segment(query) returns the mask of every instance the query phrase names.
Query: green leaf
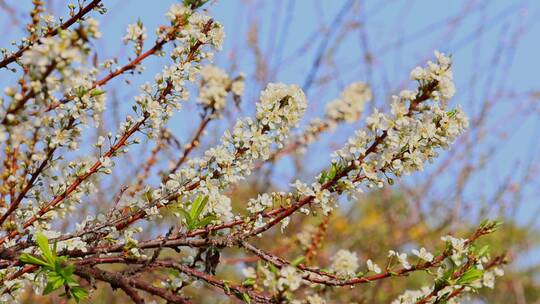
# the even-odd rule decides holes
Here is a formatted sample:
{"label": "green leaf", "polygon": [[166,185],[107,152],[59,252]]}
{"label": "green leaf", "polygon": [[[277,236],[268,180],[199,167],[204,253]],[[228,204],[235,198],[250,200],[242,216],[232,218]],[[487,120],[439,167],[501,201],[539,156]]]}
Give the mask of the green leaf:
{"label": "green leaf", "polygon": [[190,211],[192,219],[196,220],[204,210],[208,201],[208,196],[198,196],[193,203]]}
{"label": "green leaf", "polygon": [[142,196],[147,202],[151,203],[153,200],[152,195],[152,191],[148,190],[149,191],[144,192]]}
{"label": "green leaf", "polygon": [[179,208],[178,210],[184,217],[189,231],[190,230],[191,230],[192,225],[193,227],[194,222],[191,216],[188,212],[181,208]]}
{"label": "green leaf", "polygon": [[95,90],[92,90],[90,94],[92,98],[93,97],[98,96],[104,94],[106,91],[98,89],[93,89]]}
{"label": "green leaf", "polygon": [[200,215],[204,210],[208,202],[208,196],[198,196],[192,203],[190,211],[188,212],[184,209],[180,207],[176,208],[183,216],[186,222],[187,228],[189,230],[193,230],[197,228],[206,226],[212,221],[216,219],[216,217],[212,215],[206,216],[200,222],[199,219]]}
{"label": "green leaf", "polygon": [[256,280],[252,278],[248,278],[250,279],[246,279],[242,284],[244,286],[253,286],[255,284]]}
{"label": "green leaf", "polygon": [[201,196],[197,196],[193,202],[192,201],[190,212],[189,211],[191,219],[196,219],[197,217],[196,211],[199,207],[202,201],[202,197]]}
{"label": "green leaf", "polygon": [[464,285],[470,283],[479,279],[483,277],[484,271],[480,269],[474,268],[470,268],[457,280],[457,284],[462,285]]}
{"label": "green leaf", "polygon": [[478,257],[482,257],[486,255],[489,251],[489,245],[487,245],[483,246],[483,247],[479,249],[477,253]]}
{"label": "green leaf", "polygon": [[339,169],[338,168],[339,164],[337,163],[332,163],[329,174],[328,175],[328,180],[332,180],[336,175]]}
{"label": "green leaf", "polygon": [[323,170],[321,173],[319,180],[319,182],[320,184],[324,184],[327,180],[327,174],[326,170]]}
{"label": "green leaf", "polygon": [[71,288],[70,292],[73,297],[79,304],[80,300],[87,298],[89,294],[88,291],[81,287],[75,287]]}
{"label": "green leaf", "polygon": [[486,219],[482,220],[482,221],[479,226],[482,228],[488,225],[489,223],[489,219]]}
{"label": "green leaf", "polygon": [[42,233],[38,232],[36,235],[36,241],[41,251],[44,258],[51,264],[53,264],[55,259],[55,253],[54,255],[50,248],[48,240]]}
{"label": "green leaf", "polygon": [[303,256],[299,256],[301,257],[298,257],[294,260],[291,262],[291,265],[296,267],[297,266],[302,263],[305,259],[305,257]]}
{"label": "green leaf", "polygon": [[453,267],[449,267],[443,274],[440,278],[435,281],[435,287],[436,289],[440,289],[444,287],[449,284],[449,281],[451,277],[454,272],[455,268]]}
{"label": "green leaf", "polygon": [[440,304],[444,304],[448,303],[448,297],[450,294],[450,292],[447,292],[442,295],[438,296],[435,303]]}
{"label": "green leaf", "polygon": [[56,254],[57,250],[57,242],[56,240],[53,244],[52,252]]}
{"label": "green leaf", "polygon": [[275,274],[279,273],[279,271],[272,263],[268,263],[268,266],[271,272]]}
{"label": "green leaf", "polygon": [[504,224],[504,221],[500,220],[495,220],[494,222],[493,220],[493,225],[492,229],[495,230],[499,227]]}
{"label": "green leaf", "polygon": [[50,272],[48,275],[47,279],[47,283],[46,287],[43,292],[43,295],[46,295],[63,286],[65,282],[65,280],[59,275],[55,272]]}
{"label": "green leaf", "polygon": [[72,277],[74,271],[74,267],[71,265],[62,266],[62,264],[58,263],[59,264],[55,264],[55,270],[59,275],[63,277],[66,282],[76,282]]}
{"label": "green leaf", "polygon": [[249,304],[250,302],[251,304],[251,300],[248,294],[246,293],[242,293],[242,299],[244,302]]}
{"label": "green leaf", "polygon": [[228,281],[224,280],[223,283],[224,287],[224,291],[228,294],[231,292],[230,288],[228,284]]}
{"label": "green leaf", "polygon": [[434,289],[435,288],[437,290],[441,289],[448,285],[449,284],[447,279],[443,278],[440,278],[435,281]]}
{"label": "green leaf", "polygon": [[19,258],[20,261],[26,264],[30,264],[42,266],[47,267],[51,267],[52,269],[52,265],[51,265],[45,261],[42,260],[32,255],[25,253],[23,253]]}
{"label": "green leaf", "polygon": [[204,227],[211,223],[213,221],[217,219],[217,217],[213,215],[211,215],[204,217],[202,220],[197,223],[197,227]]}

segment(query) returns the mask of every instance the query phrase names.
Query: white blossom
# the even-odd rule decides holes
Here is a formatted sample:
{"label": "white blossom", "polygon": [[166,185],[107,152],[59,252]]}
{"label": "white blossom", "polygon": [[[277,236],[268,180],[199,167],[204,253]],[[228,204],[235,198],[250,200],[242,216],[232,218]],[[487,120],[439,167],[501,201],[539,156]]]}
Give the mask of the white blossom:
{"label": "white blossom", "polygon": [[[295,126],[303,115],[307,105],[304,94],[298,87],[281,84],[270,84],[261,94],[260,101],[257,105],[256,120],[249,118],[238,120],[232,131],[226,131],[221,140],[221,144],[205,152],[203,158],[190,160],[187,167],[180,170],[170,178],[177,181],[180,186],[176,191],[182,193],[184,187],[193,181],[197,174],[207,176],[201,182],[199,186],[185,195],[208,195],[209,207],[207,212],[215,213],[222,221],[232,218],[230,199],[220,193],[232,184],[238,182],[250,174],[256,160],[266,160],[270,155],[270,148],[272,144],[281,145],[288,135],[291,128]],[[249,211],[254,212],[259,212],[271,206],[270,196],[280,197],[279,193],[261,196],[249,201]]]}
{"label": "white blossom", "polygon": [[146,33],[146,28],[142,25],[143,24],[139,22],[134,24],[129,24],[127,28],[126,34],[123,38],[124,42],[132,41],[136,42],[140,40],[145,40],[147,36]]}
{"label": "white blossom", "polygon": [[421,250],[414,249],[413,248],[412,253],[421,259],[428,262],[432,262],[434,257],[432,253],[429,252],[423,247],[419,249]]}
{"label": "white blossom", "polygon": [[354,276],[359,266],[358,259],[356,254],[344,249],[342,249],[337,252],[333,258],[333,261],[330,268],[338,274],[342,276]]}
{"label": "white blossom", "polygon": [[368,259],[366,262],[368,270],[372,272],[374,272],[378,274],[381,273],[381,269],[377,264],[373,263],[371,259]]}
{"label": "white blossom", "polygon": [[357,121],[362,114],[365,106],[365,103],[370,101],[372,97],[371,89],[364,82],[356,82],[351,84],[341,93],[340,98],[330,102],[327,106],[325,115],[329,119],[336,122],[342,121],[351,122]]}
{"label": "white blossom", "polygon": [[236,96],[242,95],[243,91],[244,82],[241,76],[233,80],[224,70],[212,65],[206,65],[200,71],[201,78],[199,90],[198,102],[206,108],[211,109],[215,111],[215,115],[219,116],[225,107],[227,95],[230,91]]}
{"label": "white blossom", "polygon": [[290,266],[286,266],[280,269],[280,276],[277,283],[279,290],[283,290],[288,289],[292,291],[293,291],[299,288],[302,281],[301,275],[298,272],[294,267]]}
{"label": "white blossom", "polygon": [[401,266],[406,269],[410,269],[411,267],[411,266],[408,261],[406,253],[400,253],[393,250],[390,250],[388,256],[389,257],[396,257]]}
{"label": "white blossom", "polygon": [[488,288],[493,289],[495,285],[495,275],[494,273],[490,271],[486,271],[483,275],[482,280],[483,285]]}
{"label": "white blossom", "polygon": [[323,298],[316,294],[312,295],[308,295],[306,299],[308,304],[325,304],[326,302]]}

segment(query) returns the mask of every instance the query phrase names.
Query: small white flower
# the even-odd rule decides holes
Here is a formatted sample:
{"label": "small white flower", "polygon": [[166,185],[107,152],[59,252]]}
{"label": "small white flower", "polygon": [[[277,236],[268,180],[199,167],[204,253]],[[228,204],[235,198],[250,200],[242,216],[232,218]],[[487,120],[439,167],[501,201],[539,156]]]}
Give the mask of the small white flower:
{"label": "small white flower", "polygon": [[368,259],[366,262],[368,270],[372,272],[374,272],[378,274],[381,273],[381,269],[377,264],[373,263],[371,259]]}
{"label": "small white flower", "polygon": [[171,6],[166,14],[167,18],[172,21],[175,21],[178,17],[183,16],[190,14],[191,14],[191,8],[187,7],[180,3],[176,3]]}
{"label": "small white flower", "polygon": [[296,268],[295,268],[291,266],[284,266],[280,271],[280,277],[277,282],[279,290],[283,290],[288,289],[292,291],[293,291],[299,288],[302,281],[302,279]]}
{"label": "small white flower", "polygon": [[365,104],[372,99],[372,93],[370,88],[365,83],[357,82],[350,85],[342,92],[340,98],[331,102],[327,105],[325,114],[327,118],[335,122],[343,121],[350,122],[357,121],[361,116],[364,110]]}
{"label": "small white flower", "polygon": [[495,284],[495,275],[494,273],[490,271],[486,271],[483,276],[482,280],[482,284],[487,287],[491,289],[493,289]]}
{"label": "small white flower", "polygon": [[245,82],[242,80],[237,80],[232,83],[231,90],[235,95],[239,96],[243,94],[245,90]]}
{"label": "small white flower", "polygon": [[422,67],[418,66],[411,71],[410,76],[412,80],[422,80],[426,78],[426,73]]}
{"label": "small white flower", "polygon": [[426,261],[428,262],[432,262],[434,258],[434,256],[423,247],[419,250],[415,249],[412,250],[412,253],[421,259]]}
{"label": "small white flower", "polygon": [[127,28],[126,34],[123,38],[124,42],[132,41],[145,40],[147,36],[146,33],[146,28],[139,22],[140,23],[133,24],[129,24]]}
{"label": "small white flower", "polygon": [[344,249],[342,249],[337,252],[333,258],[333,261],[330,267],[333,270],[338,274],[344,276],[354,276],[359,266],[358,262],[358,258],[356,254]]}
{"label": "small white flower", "polygon": [[407,254],[405,253],[400,253],[393,250],[390,250],[388,256],[389,257],[393,257],[393,256],[397,257],[398,261],[402,266],[402,267],[406,269],[410,269],[411,267],[407,259]]}
{"label": "small white flower", "polygon": [[103,168],[108,168],[112,166],[113,164],[112,159],[111,161],[110,157],[101,157],[100,160],[101,164]]}
{"label": "small white flower", "polygon": [[326,302],[323,298],[316,294],[306,297],[308,298],[306,299],[308,304],[325,304]]}

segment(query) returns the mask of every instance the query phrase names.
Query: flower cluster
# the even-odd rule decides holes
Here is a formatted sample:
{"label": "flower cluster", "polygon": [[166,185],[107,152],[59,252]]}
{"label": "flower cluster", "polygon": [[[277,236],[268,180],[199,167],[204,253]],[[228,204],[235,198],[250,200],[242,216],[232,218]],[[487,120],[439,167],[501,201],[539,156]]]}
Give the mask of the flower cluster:
{"label": "flower cluster", "polygon": [[[96,146],[100,150],[98,158],[89,157],[73,162],[66,163],[55,161],[55,166],[46,166],[52,159],[56,150],[63,147],[77,149],[80,136],[89,116],[93,116],[97,126],[99,115],[104,109],[105,92],[99,88],[96,76],[98,72],[97,68],[86,68],[85,64],[89,53],[88,38],[98,38],[97,23],[90,18],[81,23],[81,27],[77,30],[60,31],[57,37],[43,38],[42,42],[24,53],[21,60],[24,67],[29,70],[28,77],[35,83],[51,83],[44,86],[33,85],[33,91],[24,96],[14,93],[12,97],[20,99],[4,112],[14,112],[22,101],[30,100],[35,103],[48,101],[49,110],[42,117],[34,119],[36,124],[18,124],[13,121],[7,125],[10,130],[11,140],[15,144],[17,139],[12,137],[20,133],[20,139],[24,141],[24,132],[36,132],[36,138],[42,133],[47,144],[43,151],[35,151],[28,162],[34,167],[29,172],[41,173],[45,170],[52,171],[53,181],[49,182],[51,191],[41,191],[34,194],[30,200],[25,200],[12,215],[18,219],[16,224],[27,226],[34,223],[34,229],[47,228],[47,220],[66,213],[73,209],[73,204],[81,202],[83,197],[91,192],[97,180],[89,178],[97,173],[107,174],[112,172],[113,158],[129,151],[127,146],[139,143],[139,139],[129,139],[135,132],[145,131],[150,135],[157,133],[166,121],[179,106],[181,100],[187,99],[186,81],[193,81],[199,70],[198,63],[211,56],[203,48],[207,42],[214,48],[219,48],[221,41],[207,37],[204,43],[195,39],[222,29],[219,23],[207,18],[208,22],[204,25],[200,24],[201,14],[190,13],[183,19],[191,24],[189,32],[178,32],[174,27],[166,28],[167,39],[176,39],[179,43],[172,55],[175,64],[165,68],[163,73],[156,76],[156,83],[153,87],[148,84],[142,86],[143,93],[135,98],[137,105],[134,109],[138,117],[128,116],[120,126],[120,132],[115,136],[109,133],[109,148],[107,152],[102,151],[103,139],[99,140]],[[65,98],[60,100],[51,98],[59,90]],[[12,212],[2,208],[4,215]],[[41,111],[35,111],[30,115],[39,115]],[[16,230],[25,231],[20,226]]]}
{"label": "flower cluster", "polygon": [[[186,82],[193,82],[201,69],[198,63],[205,58],[211,59],[214,54],[210,51],[205,52],[199,48],[204,45],[208,45],[215,49],[221,49],[222,39],[215,39],[216,33],[222,31],[222,26],[208,16],[197,12],[193,12],[187,8],[178,10],[179,4],[174,4],[170,10],[171,14],[183,14],[178,17],[184,20],[180,31],[175,33],[175,40],[180,43],[171,54],[174,64],[164,67],[161,74],[156,75],[156,85],[155,92],[150,85],[146,84],[141,87],[141,93],[136,99],[140,111],[139,115],[152,122],[147,126],[155,137],[164,124],[180,106],[181,102],[189,99],[189,90],[185,87]],[[162,39],[166,39],[170,32],[164,31]],[[176,25],[173,20],[171,26]]]}
{"label": "flower cluster", "polygon": [[[15,120],[15,113],[23,108],[34,109],[33,116],[40,106],[60,103],[57,95],[68,96],[75,101],[71,105],[61,105],[55,112],[56,116],[49,116],[43,117],[42,125],[49,126],[53,129],[70,132],[66,126],[69,120],[74,119],[85,125],[88,114],[98,123],[99,116],[105,108],[105,97],[102,90],[94,85],[97,72],[96,68],[89,68],[84,65],[90,53],[90,46],[88,39],[101,37],[97,22],[93,19],[89,18],[81,24],[79,30],[69,30],[61,31],[57,37],[41,38],[39,44],[23,53],[20,63],[29,71],[27,75],[32,91],[25,95],[15,94],[15,90],[10,90],[7,95],[13,98],[11,105],[7,110],[9,114],[5,117],[9,120]],[[64,133],[55,139],[51,139],[54,145],[70,146],[69,138],[74,136],[68,136]]]}
{"label": "flower cluster", "polygon": [[[74,179],[73,173],[80,174],[80,169],[86,166],[85,160],[76,164],[72,162],[62,162],[53,155],[55,151],[62,149],[77,150],[81,141],[81,135],[91,117],[98,126],[100,116],[105,108],[105,94],[95,83],[97,68],[86,66],[90,52],[91,40],[100,37],[96,22],[92,17],[80,22],[77,29],[59,30],[55,37],[43,37],[32,47],[22,53],[20,64],[27,72],[19,82],[28,84],[20,93],[14,88],[8,87],[4,93],[12,100],[5,109],[3,102],[0,110],[1,124],[0,133],[6,132],[9,136],[0,136],[1,141],[7,140],[14,151],[19,151],[17,155],[20,171],[15,170],[10,173],[19,186],[13,189],[20,193],[18,198],[11,198],[19,209],[10,211],[6,208],[0,208],[0,212],[5,215],[12,212],[13,220],[9,222],[10,229],[20,229],[26,219],[32,216],[48,201],[67,187],[61,183]],[[46,182],[47,186],[32,189],[23,187],[28,174],[35,174],[38,183],[43,184],[42,178],[50,176],[50,180]],[[80,201],[82,196],[90,186],[82,185],[80,194],[73,197],[73,201]],[[43,111],[53,105],[57,105],[53,111]],[[48,165],[53,159],[57,161],[52,165]],[[72,100],[69,104],[61,101]],[[61,100],[58,96],[65,96]],[[29,133],[33,139],[29,140]]]}
{"label": "flower cluster", "polygon": [[[325,119],[313,119],[304,129],[302,133],[288,140],[285,146],[294,148],[298,152],[302,152],[308,144],[312,142],[325,130],[335,128],[339,122],[352,122],[358,120],[361,116],[365,107],[365,103],[370,101],[372,97],[371,90],[364,82],[355,82],[344,89],[340,98],[330,102],[326,110]],[[297,180],[293,185],[297,191],[297,196],[315,196],[315,202],[320,205],[326,214],[332,209],[331,205],[334,201],[330,191],[321,188],[321,184],[316,182],[309,186],[302,182]],[[278,200],[285,201],[290,200],[292,194],[278,193],[264,194],[254,199],[250,199],[248,206],[248,211],[255,213],[261,212],[273,206],[272,200]],[[274,160],[279,156],[280,148],[269,157]]]}
{"label": "flower cluster", "polygon": [[[297,125],[304,112],[307,105],[306,99],[302,91],[297,86],[271,83],[261,94],[260,101],[257,105],[256,120],[249,118],[237,121],[232,131],[227,131],[222,138],[220,145],[206,151],[203,158],[189,160],[186,167],[173,174],[165,186],[164,193],[178,193],[187,199],[201,195],[208,197],[208,204],[207,213],[215,214],[221,220],[230,219],[232,215],[229,198],[220,192],[249,175],[256,160],[266,160],[270,155],[270,148],[274,145],[280,146],[286,138],[291,128]],[[193,187],[194,183],[197,183],[197,187]]]}
{"label": "flower cluster", "polygon": [[243,269],[243,273],[246,279],[255,281],[258,279],[262,279],[262,285],[273,292],[295,291],[302,285],[302,272],[292,266],[284,266],[280,269],[278,269],[271,264],[267,264],[265,265],[258,265],[257,270],[251,267]]}
{"label": "flower cluster", "polygon": [[290,266],[286,266],[281,269],[279,274],[280,276],[277,282],[277,285],[279,290],[283,290],[287,289],[293,291],[299,288],[302,281],[302,279],[299,273],[296,269],[295,267]]}
{"label": "flower cluster", "polygon": [[126,31],[126,35],[123,38],[124,43],[126,43],[126,44],[130,42],[134,44],[135,46],[135,52],[138,56],[141,53],[144,41],[147,38],[146,29],[140,20],[137,23],[133,24],[129,24]]}
{"label": "flower cluster", "polygon": [[223,70],[213,65],[207,65],[200,69],[201,81],[200,79],[198,102],[206,109],[210,109],[215,116],[219,116],[225,107],[227,96],[229,92],[233,94],[233,98],[238,99],[243,94],[244,88],[244,76],[241,75],[233,79]]}
{"label": "flower cluster", "polygon": [[[366,103],[372,100],[372,95],[371,90],[368,85],[362,82],[354,82],[345,88],[341,93],[339,98],[332,101],[327,105],[324,118],[323,119],[315,118],[308,123],[301,133],[291,138],[286,146],[294,147],[296,153],[304,153],[308,145],[316,140],[322,132],[336,128],[339,123],[344,122],[351,123],[359,120],[362,116]],[[273,157],[279,156],[279,150]]]}
{"label": "flower cluster", "polygon": [[378,274],[381,273],[381,268],[370,259],[369,258],[366,262],[366,264],[368,272],[373,272]]}
{"label": "flower cluster", "polygon": [[[437,63],[429,62],[425,71],[426,77],[418,81],[418,89],[414,92],[405,90],[393,98],[391,115],[387,115],[376,110],[367,118],[367,129],[356,131],[343,148],[334,153],[335,158],[330,169],[321,173],[316,181],[309,185],[297,180],[293,185],[295,194],[271,194],[284,197],[311,198],[313,202],[321,208],[325,214],[332,210],[336,195],[345,191],[354,196],[360,191],[363,184],[369,187],[377,186],[382,187],[385,181],[394,182],[387,174],[391,173],[397,177],[423,169],[424,162],[433,160],[438,154],[437,149],[446,148],[468,127],[468,120],[460,108],[449,111],[446,110],[447,97],[452,97],[447,93],[437,93],[451,85],[441,83],[452,79],[451,65],[448,57],[436,52]],[[259,198],[250,201],[253,210],[262,211],[270,205],[265,202],[266,197],[260,195]],[[368,90],[365,86],[357,84],[346,90],[351,92],[342,94],[342,99],[346,96],[354,95],[351,91]],[[333,183],[332,187],[325,183]],[[270,121],[271,115],[266,120]]]}
{"label": "flower cluster", "polygon": [[325,115],[327,119],[333,122],[341,122],[339,121],[353,122],[357,121],[361,116],[364,110],[366,102],[369,102],[372,98],[372,92],[368,85],[362,82],[354,82],[344,89],[339,98],[328,103]]}
{"label": "flower cluster", "polygon": [[[424,301],[421,303],[437,303],[443,300],[448,301],[448,303],[459,303],[457,295],[463,292],[475,291],[483,287],[494,288],[495,281],[495,277],[504,275],[504,271],[490,258],[488,250],[485,247],[479,250],[473,245],[471,239],[463,239],[450,236],[446,236],[441,238],[446,244],[446,248],[444,252],[436,258],[424,248],[417,250],[413,250],[413,254],[417,255],[422,261],[437,268],[433,273],[436,282],[434,286],[426,286],[418,290],[407,290],[395,300],[391,303],[396,304],[407,304],[418,303],[418,301]],[[486,234],[493,232],[495,228],[499,225],[497,222],[483,222],[477,231]],[[401,261],[406,270],[409,262]],[[393,255],[399,258],[399,254],[395,253]]]}
{"label": "flower cluster", "polygon": [[[358,130],[354,136],[349,139],[346,145],[335,153],[334,162],[355,167],[347,174],[352,182],[352,189],[365,178],[369,181],[368,186],[382,186],[383,182],[388,179],[387,174],[390,173],[398,177],[404,174],[409,174],[415,171],[422,170],[425,162],[433,160],[438,154],[437,149],[442,148],[448,149],[450,144],[468,127],[468,121],[462,110],[458,108],[448,111],[445,106],[452,93],[448,88],[454,86],[448,83],[452,80],[450,59],[437,52],[437,63],[429,62],[427,69],[417,68],[423,71],[423,78],[418,79],[419,86],[416,91],[403,90],[399,96],[393,96],[390,115],[376,111],[367,118],[367,130]],[[376,150],[381,153],[372,153]]]}
{"label": "flower cluster", "polygon": [[407,255],[406,253],[400,253],[393,250],[390,250],[388,256],[389,258],[393,258],[395,257],[401,266],[405,269],[410,269],[411,267],[411,266],[408,260]]}
{"label": "flower cluster", "polygon": [[453,80],[453,75],[451,69],[451,58],[446,56],[442,53],[435,51],[436,62],[429,61],[427,68],[417,67],[412,70],[410,75],[411,79],[418,81],[424,84],[435,82],[437,83],[437,89],[433,91],[429,98],[444,101],[452,98],[455,93],[455,86]]}
{"label": "flower cluster", "polygon": [[[170,20],[172,27],[181,25],[179,36],[183,37],[181,40],[185,42],[192,40],[205,44],[210,44],[216,46],[217,50],[221,48],[225,35],[223,28],[219,23],[211,22],[212,18],[207,15],[193,10],[189,7],[182,4],[173,4],[166,14],[167,18]],[[168,34],[164,31],[158,29],[158,36],[164,38]],[[202,30],[212,23],[212,26],[206,31]]]}
{"label": "flower cluster", "polygon": [[139,22],[135,24],[130,24],[128,25],[126,34],[123,39],[126,43],[129,41],[137,42],[137,41],[146,39],[147,35],[146,34],[146,29],[141,22]]}
{"label": "flower cluster", "polygon": [[[98,0],[69,7],[71,19],[65,20],[42,14],[42,1],[34,0],[28,39],[20,49],[2,60],[0,68],[15,63],[22,72],[16,86],[6,88],[0,103],[0,145],[5,154],[0,182],[0,280],[0,302],[14,302],[20,291],[29,286],[45,295],[60,289],[78,302],[86,297],[94,281],[102,281],[122,290],[137,303],[145,302],[148,296],[161,298],[171,303],[185,303],[184,287],[203,282],[250,303],[325,303],[332,286],[348,286],[401,277],[420,271],[433,278],[432,286],[404,293],[393,303],[429,303],[452,302],[460,293],[485,287],[494,288],[496,277],[503,275],[504,257],[491,257],[487,248],[478,248],[473,244],[477,238],[494,231],[498,224],[485,222],[468,238],[443,236],[444,248],[435,254],[420,246],[407,252],[390,250],[384,262],[376,257],[360,260],[356,252],[331,247],[335,254],[327,261],[317,252],[329,226],[330,216],[343,193],[351,195],[422,169],[425,163],[436,158],[441,148],[448,149],[469,124],[461,108],[448,110],[448,101],[455,94],[450,57],[435,51],[435,61],[414,69],[409,76],[418,83],[415,90],[404,90],[392,98],[389,114],[375,110],[366,120],[365,127],[354,134],[342,148],[334,153],[332,163],[310,182],[293,181],[290,191],[261,193],[248,200],[240,212],[234,212],[229,191],[247,179],[258,166],[285,154],[300,151],[324,131],[336,128],[338,124],[359,121],[373,96],[366,83],[355,82],[345,88],[338,98],[328,103],[323,119],[313,119],[299,136],[290,136],[303,117],[307,107],[306,97],[300,86],[270,82],[261,93],[253,116],[240,119],[222,135],[218,143],[195,157],[188,157],[208,121],[224,116],[228,97],[238,103],[245,89],[244,76],[232,77],[223,70],[211,64],[215,51],[221,49],[224,37],[223,26],[200,9],[207,0],[185,0],[172,6],[166,14],[169,24],[158,27],[156,43],[143,53],[147,32],[141,21],[128,25],[123,42],[135,45],[135,57],[120,67],[116,58],[100,63],[91,59],[93,40],[100,37],[97,21],[84,15],[94,10],[104,11]],[[149,82],[142,85],[131,106],[133,111],[115,123],[116,133],[103,131],[99,124],[105,109],[107,82],[125,73],[143,71],[141,61],[152,55],[162,56],[168,52],[170,62]],[[189,99],[192,86],[198,90],[197,103],[203,110],[201,124],[174,169],[162,175],[162,182],[158,186],[145,183],[161,153],[169,153],[168,143],[175,140],[166,123]],[[135,183],[128,177],[111,200],[110,209],[102,209],[105,204],[88,204],[95,214],[76,222],[78,206],[94,198],[104,201],[107,195],[94,196],[100,184],[116,184],[115,166],[130,147],[141,143],[138,133],[157,143]],[[297,213],[323,215],[324,219],[318,226],[299,230],[300,251],[289,251],[288,257],[251,243],[253,239],[281,226],[282,235]],[[256,261],[241,259],[243,265],[256,264],[242,270],[246,279],[240,283],[215,275],[226,248],[248,252],[256,257]],[[90,128],[92,120],[96,138],[87,147],[81,138]],[[151,271],[162,283],[149,282],[135,272]],[[70,230],[72,225],[62,226],[56,219],[69,217],[69,224],[76,220],[72,232],[58,232],[53,229]],[[158,228],[142,235],[144,228],[162,223],[171,225],[167,232]],[[93,152],[86,156],[74,152],[80,146]],[[126,265],[120,271],[104,264]],[[314,265],[322,261],[329,267],[325,269]],[[78,284],[84,278],[92,284]]]}

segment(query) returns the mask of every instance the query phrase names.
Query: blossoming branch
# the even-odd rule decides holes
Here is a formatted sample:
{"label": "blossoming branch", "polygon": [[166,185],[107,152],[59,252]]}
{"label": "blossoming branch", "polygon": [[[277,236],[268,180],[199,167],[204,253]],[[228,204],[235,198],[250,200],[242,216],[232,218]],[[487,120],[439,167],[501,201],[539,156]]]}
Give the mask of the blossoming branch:
{"label": "blossoming branch", "polygon": [[[503,275],[504,254],[493,256],[487,246],[477,247],[477,240],[499,228],[500,222],[484,221],[468,237],[444,236],[440,248],[389,248],[379,256],[359,257],[358,253],[347,247],[335,249],[331,259],[322,263],[313,258],[320,248],[327,225],[342,200],[352,201],[427,167],[469,127],[468,118],[461,108],[450,106],[455,92],[451,57],[436,51],[434,60],[413,69],[409,76],[415,85],[392,96],[389,111],[377,109],[366,115],[366,106],[374,97],[368,83],[357,82],[347,85],[338,97],[327,103],[324,115],[299,127],[310,104],[301,88],[295,84],[270,83],[261,91],[253,115],[245,114],[220,136],[219,142],[200,152],[208,127],[224,118],[233,106],[240,108],[245,106],[246,74],[229,72],[213,63],[214,54],[221,49],[225,35],[223,26],[205,11],[206,0],[188,0],[172,5],[165,15],[167,24],[156,28],[156,40],[147,48],[148,31],[142,20],[129,24],[121,40],[134,53],[121,65],[117,59],[92,60],[96,40],[100,39],[99,23],[90,15],[107,13],[100,0],[71,7],[68,21],[44,14],[43,2],[35,0],[26,36],[12,53],[4,49],[0,67],[17,73],[17,83],[4,89],[0,110],[0,139],[2,167],[0,178],[0,302],[13,303],[30,291],[42,296],[63,297],[79,301],[94,297],[105,288],[99,281],[121,291],[135,304],[160,299],[170,303],[195,303],[199,298],[188,290],[210,287],[219,296],[249,303],[333,303],[327,292],[332,287],[354,286],[384,280],[407,280],[409,275],[426,272],[422,289],[405,291],[392,303],[456,303],[460,298],[483,287],[493,288],[496,277]],[[235,189],[247,184],[254,174],[289,154],[310,153],[309,146],[326,133],[357,122],[362,123],[314,179],[292,181],[288,190],[265,189],[235,205]],[[142,84],[133,100],[121,100],[132,109],[122,113],[116,130],[89,139],[88,132],[102,130],[105,115],[111,110],[109,86],[116,78],[145,73],[143,62],[151,56],[163,56],[169,61],[149,82]],[[325,218],[315,233],[301,232],[306,252],[292,260],[256,245],[276,232],[288,239],[288,227],[297,225],[302,219],[320,214]],[[176,136],[167,123],[190,102],[201,112],[199,122],[188,140],[176,150],[169,149]],[[127,173],[118,165],[151,143],[155,143],[148,158],[131,181],[119,186],[110,182],[110,175]],[[220,274],[227,252],[240,252],[249,259],[236,269],[243,274],[233,280]],[[151,179],[163,151],[174,151],[169,160],[170,166]],[[104,183],[114,188],[115,196],[102,195],[98,206],[92,205],[94,193],[103,193]]]}

